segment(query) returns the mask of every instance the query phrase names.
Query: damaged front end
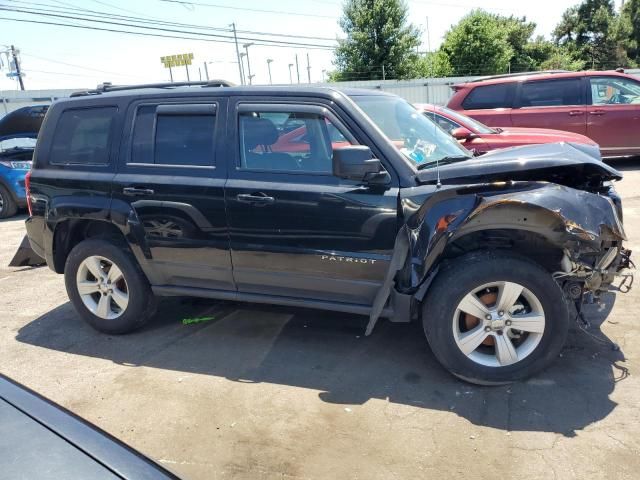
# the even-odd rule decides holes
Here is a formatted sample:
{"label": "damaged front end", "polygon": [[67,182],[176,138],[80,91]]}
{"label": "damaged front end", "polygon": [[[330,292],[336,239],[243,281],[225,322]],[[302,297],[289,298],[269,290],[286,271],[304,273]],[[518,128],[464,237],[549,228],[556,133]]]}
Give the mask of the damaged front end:
{"label": "damaged front end", "polygon": [[597,301],[605,291],[628,292],[633,284],[631,252],[623,247],[626,236],[622,223],[621,202],[610,182],[622,178],[617,171],[595,160],[572,164],[564,158],[561,166],[545,158],[546,166],[534,161],[525,168],[512,170],[499,168],[499,162],[488,163],[484,172],[478,160],[469,161],[466,169],[457,166],[460,174],[448,176],[445,167],[439,171],[443,182],[436,185],[428,174],[421,175],[425,185],[402,191],[401,202],[405,222],[399,232],[387,277],[374,302],[368,329],[370,334],[383,307],[389,302],[395,305],[409,300],[414,304],[421,302],[442,264],[475,249],[510,249],[530,258],[544,266],[563,289],[567,298],[578,303]]}

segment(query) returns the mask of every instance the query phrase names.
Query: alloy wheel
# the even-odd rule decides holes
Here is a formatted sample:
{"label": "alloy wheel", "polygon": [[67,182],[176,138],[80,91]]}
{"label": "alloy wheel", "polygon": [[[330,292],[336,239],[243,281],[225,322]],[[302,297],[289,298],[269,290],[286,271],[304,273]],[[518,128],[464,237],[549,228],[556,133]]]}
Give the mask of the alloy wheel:
{"label": "alloy wheel", "polygon": [[502,281],[479,286],[464,296],[458,305],[454,314],[452,327],[455,341],[461,352],[474,362],[487,367],[501,367],[516,364],[532,354],[542,339],[545,328],[545,315],[540,301],[532,292],[518,283]]}
{"label": "alloy wheel", "polygon": [[99,318],[110,320],[118,318],[126,311],[129,301],[129,291],[127,283],[121,270],[112,260],[99,256],[91,256],[82,261],[78,269],[76,277],[76,285],[82,301],[88,310]]}

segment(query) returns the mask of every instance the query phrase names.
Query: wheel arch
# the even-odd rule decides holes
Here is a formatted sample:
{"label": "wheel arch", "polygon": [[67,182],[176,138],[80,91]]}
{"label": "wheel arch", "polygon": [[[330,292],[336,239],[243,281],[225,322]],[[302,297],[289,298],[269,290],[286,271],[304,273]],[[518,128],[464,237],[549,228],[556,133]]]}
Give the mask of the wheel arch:
{"label": "wheel arch", "polygon": [[128,246],[124,232],[114,224],[106,220],[92,219],[83,219],[73,218],[57,222],[53,231],[52,253],[53,259],[53,270],[57,273],[64,273],[65,262],[70,252],[78,243],[89,238],[100,238],[109,239],[124,246]]}

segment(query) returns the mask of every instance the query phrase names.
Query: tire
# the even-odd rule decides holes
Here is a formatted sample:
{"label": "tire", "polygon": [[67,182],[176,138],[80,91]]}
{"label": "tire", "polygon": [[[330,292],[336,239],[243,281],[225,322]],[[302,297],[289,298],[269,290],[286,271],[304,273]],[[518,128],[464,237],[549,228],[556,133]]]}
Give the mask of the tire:
{"label": "tire", "polygon": [[[465,255],[444,265],[428,292],[423,305],[423,327],[429,344],[438,361],[455,376],[472,383],[487,385],[505,384],[524,379],[546,368],[559,354],[566,340],[569,322],[568,305],[561,289],[546,269],[524,257],[508,252],[481,251]],[[509,298],[517,298],[512,303]]]}
{"label": "tire", "polygon": [[14,216],[18,209],[17,205],[10,193],[4,186],[0,185],[0,219],[8,218]]}
{"label": "tire", "polygon": [[[64,274],[67,293],[76,310],[84,320],[97,330],[109,334],[123,334],[136,330],[146,323],[155,312],[156,300],[145,276],[133,256],[127,248],[116,241],[101,239],[89,239],[81,242],[72,249],[66,261]],[[99,276],[105,279],[104,284],[95,279]],[[79,288],[83,289],[82,295]]]}

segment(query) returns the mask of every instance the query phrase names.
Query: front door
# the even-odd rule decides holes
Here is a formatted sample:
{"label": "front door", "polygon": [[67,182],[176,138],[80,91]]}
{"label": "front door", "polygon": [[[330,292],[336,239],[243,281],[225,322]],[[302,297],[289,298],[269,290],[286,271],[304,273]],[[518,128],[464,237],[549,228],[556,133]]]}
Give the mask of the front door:
{"label": "front door", "polygon": [[516,98],[515,108],[511,112],[512,126],[519,127],[551,129],[573,132],[586,135],[586,117],[585,90],[582,77],[575,77],[544,80],[537,80],[520,83]]}
{"label": "front door", "polygon": [[358,142],[333,111],[323,106],[292,103],[253,102],[236,104],[234,123],[237,129],[233,145],[229,146],[229,158],[236,158],[235,166],[231,166],[225,191],[235,280],[238,290],[242,292],[370,305],[384,278],[392,251],[397,230],[397,204],[398,190],[396,186],[372,188],[332,176],[332,149]]}
{"label": "front door", "polygon": [[226,180],[226,164],[216,153],[216,139],[224,135],[224,119],[226,99],[208,100],[165,100],[161,103],[146,102],[133,105],[128,113],[129,125],[134,124],[123,144],[121,156],[123,161],[114,180],[112,209],[114,213],[134,211],[133,221],[139,233],[144,237],[143,246],[156,284],[174,286],[234,290],[231,267],[224,199],[224,184]]}
{"label": "front door", "polygon": [[622,77],[590,77],[590,105],[588,109],[587,135],[600,145],[603,155],[608,156],[640,154],[640,82]]}

